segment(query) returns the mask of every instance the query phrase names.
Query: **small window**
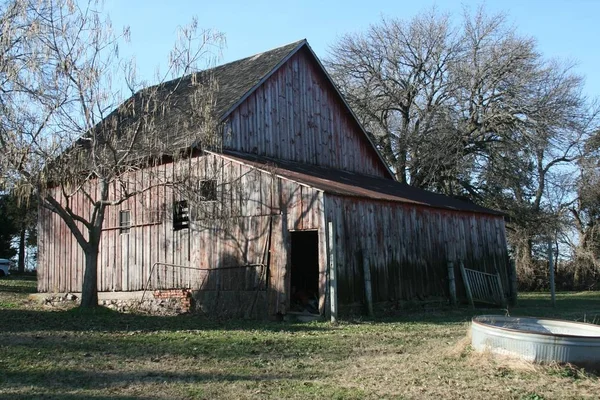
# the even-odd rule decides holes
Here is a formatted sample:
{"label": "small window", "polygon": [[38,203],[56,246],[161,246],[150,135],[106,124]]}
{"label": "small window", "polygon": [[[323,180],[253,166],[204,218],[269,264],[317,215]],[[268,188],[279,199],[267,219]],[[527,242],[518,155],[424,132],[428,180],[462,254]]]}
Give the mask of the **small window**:
{"label": "small window", "polygon": [[200,196],[203,201],[217,201],[217,185],[216,180],[205,180],[200,182]]}
{"label": "small window", "polygon": [[173,213],[173,230],[177,231],[184,229],[189,228],[189,210],[188,201],[184,200],[174,202]]}
{"label": "small window", "polygon": [[129,233],[131,225],[130,212],[130,210],[121,210],[119,214],[119,224],[120,232],[121,234],[128,233]]}

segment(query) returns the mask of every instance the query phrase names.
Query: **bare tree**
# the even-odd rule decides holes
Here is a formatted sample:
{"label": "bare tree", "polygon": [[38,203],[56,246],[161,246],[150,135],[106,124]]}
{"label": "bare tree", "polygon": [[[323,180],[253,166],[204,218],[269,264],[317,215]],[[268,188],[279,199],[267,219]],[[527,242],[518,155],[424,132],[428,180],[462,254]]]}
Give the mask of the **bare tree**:
{"label": "bare tree", "polygon": [[592,282],[596,282],[597,278],[600,273],[600,226],[598,222],[600,217],[600,171],[599,164],[600,156],[599,152],[600,146],[599,133],[597,131],[586,140],[583,153],[578,162],[578,176],[575,183],[576,197],[569,205],[568,209],[572,218],[574,227],[577,234],[571,244],[574,254],[574,274],[573,279],[575,287],[581,287]]}
{"label": "bare tree", "polygon": [[346,34],[331,49],[326,65],[354,110],[379,145],[386,160],[395,172],[398,180],[418,186],[427,186],[428,180],[427,173],[440,171],[441,167],[430,172],[431,163],[426,163],[423,155],[441,162],[450,161],[430,152],[437,146],[441,137],[453,135],[446,125],[450,110],[448,106],[449,96],[453,90],[449,75],[449,67],[456,59],[458,50],[456,34],[450,25],[448,16],[433,11],[416,17],[409,22],[385,18],[380,24],[371,26],[366,33]]}
{"label": "bare tree", "polygon": [[510,216],[509,237],[524,266],[531,264],[535,241],[542,239],[564,227],[566,203],[556,204],[551,202],[566,198],[549,194],[563,178],[565,166],[572,166],[580,152],[582,142],[596,124],[595,112],[582,94],[583,80],[573,72],[573,64],[543,58],[533,39],[519,35],[502,14],[488,15],[482,7],[474,12],[465,9],[461,25],[452,25],[449,16],[433,11],[426,12],[408,21],[385,19],[364,33],[348,34],[332,46],[327,66],[351,105],[370,131],[401,182],[451,195],[464,196],[488,206],[505,211]]}
{"label": "bare tree", "polygon": [[[205,67],[213,62],[224,41],[222,33],[199,29],[195,20],[180,31],[180,38],[171,53],[166,74],[157,77],[158,85],[137,91],[142,85],[136,78],[134,62],[120,57],[119,46],[129,35],[128,29],[120,34],[114,32],[108,18],[95,0],[85,4],[71,0],[49,1],[11,0],[0,10],[1,40],[0,77],[8,89],[2,96],[1,105],[3,113],[0,128],[1,151],[5,154],[0,166],[4,183],[23,195],[36,194],[41,207],[59,215],[86,254],[81,307],[97,306],[97,281],[98,253],[106,210],[158,185],[175,185],[180,177],[157,174],[135,183],[128,181],[140,168],[152,173],[152,166],[169,159],[176,159],[189,155],[191,150],[219,145],[216,122],[212,114],[215,86],[210,76],[197,74],[199,67]],[[119,79],[127,84],[131,97],[124,102]],[[183,102],[189,106],[180,109]]]}
{"label": "bare tree", "polygon": [[570,229],[566,224],[565,214],[572,197],[565,192],[571,189],[573,167],[581,152],[583,143],[596,122],[596,112],[588,107],[586,98],[581,95],[582,78],[572,73],[572,65],[551,61],[538,64],[522,91],[523,98],[519,101],[520,119],[507,138],[491,147],[486,153],[486,161],[482,162],[481,173],[476,183],[489,206],[504,209],[513,221],[509,225],[509,237],[518,257],[521,277],[534,274],[532,270],[535,242],[545,243]]}

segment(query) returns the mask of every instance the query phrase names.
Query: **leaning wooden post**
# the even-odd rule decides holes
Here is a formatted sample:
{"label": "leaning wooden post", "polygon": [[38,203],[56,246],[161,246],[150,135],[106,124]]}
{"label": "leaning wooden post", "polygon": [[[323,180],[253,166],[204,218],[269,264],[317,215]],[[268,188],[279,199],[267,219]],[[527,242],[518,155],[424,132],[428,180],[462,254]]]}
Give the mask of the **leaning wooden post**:
{"label": "leaning wooden post", "polygon": [[499,292],[501,296],[500,303],[501,301],[502,307],[506,308],[508,306],[507,301],[504,295],[504,290],[502,285],[502,281],[499,271],[496,275],[497,283]]}
{"label": "leaning wooden post", "polygon": [[449,285],[450,303],[453,307],[457,305],[457,299],[456,286],[455,279],[454,264],[452,261],[448,262],[448,275]]}
{"label": "leaning wooden post", "polygon": [[338,313],[337,296],[337,277],[336,258],[334,240],[335,236],[334,231],[333,224],[330,220],[328,223],[329,239],[329,280],[330,288],[329,286],[330,304],[331,322],[333,323],[337,322]]}
{"label": "leaning wooden post", "polygon": [[518,290],[518,284],[516,267],[516,263],[514,259],[509,260],[510,283],[510,298],[509,305],[513,307],[517,306]]}
{"label": "leaning wooden post", "polygon": [[365,298],[369,317],[374,317],[372,293],[371,277],[369,264],[366,255],[363,259],[364,282],[365,290]]}
{"label": "leaning wooden post", "polygon": [[474,302],[470,286],[465,269],[464,264],[461,260],[460,265],[461,273],[463,280],[467,297],[472,308],[474,308]]}
{"label": "leaning wooden post", "polygon": [[552,243],[549,239],[548,242],[548,247],[547,249],[548,253],[549,271],[549,275],[552,307],[556,307],[555,288],[555,284],[554,267],[553,258]]}

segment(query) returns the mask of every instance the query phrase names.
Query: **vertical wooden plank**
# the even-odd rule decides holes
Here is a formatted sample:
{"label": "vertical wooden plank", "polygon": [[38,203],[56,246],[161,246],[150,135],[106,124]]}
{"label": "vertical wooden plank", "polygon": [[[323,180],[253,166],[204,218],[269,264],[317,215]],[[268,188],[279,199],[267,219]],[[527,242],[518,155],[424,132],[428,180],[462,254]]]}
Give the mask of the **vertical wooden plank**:
{"label": "vertical wooden plank", "polygon": [[373,301],[371,281],[370,264],[368,257],[366,256],[367,252],[366,250],[363,254],[364,281],[365,298],[366,300],[367,312],[370,317],[373,317],[374,313],[373,308]]}
{"label": "vertical wooden plank", "polygon": [[449,263],[448,261],[448,279],[449,285],[450,303],[453,307],[457,305],[457,298],[455,280],[454,264],[451,260]]}
{"label": "vertical wooden plank", "polygon": [[129,277],[130,259],[129,255],[130,251],[130,233],[121,234],[117,233],[119,231],[114,229],[115,236],[119,235],[119,243],[120,255],[118,264],[121,268],[121,290],[125,291],[129,291]]}
{"label": "vertical wooden plank", "polygon": [[326,311],[327,296],[328,292],[327,287],[328,282],[327,277],[328,266],[327,253],[327,230],[325,206],[326,198],[326,194],[320,191],[317,205],[319,226],[318,227],[318,252],[319,274],[319,314],[324,315]]}
{"label": "vertical wooden plank", "polygon": [[38,236],[37,240],[38,252],[37,264],[36,268],[37,274],[37,292],[47,292],[46,280],[47,260],[46,262],[47,254],[47,230],[46,226],[47,222],[47,216],[44,208],[38,205],[38,216],[37,226]]}
{"label": "vertical wooden plank", "polygon": [[330,297],[330,318],[332,323],[336,323],[338,316],[338,302],[337,279],[337,265],[335,249],[335,242],[336,244],[335,236],[334,225],[331,221],[328,223],[329,239],[329,256],[330,262],[329,266],[330,270],[329,274],[330,280],[329,278],[330,285],[329,289]]}
{"label": "vertical wooden plank", "polygon": [[288,224],[290,229],[294,229],[299,230],[304,229],[303,223],[302,212],[302,208],[301,185],[296,184],[292,182],[286,182],[286,185],[289,191],[289,201],[288,216],[289,220]]}

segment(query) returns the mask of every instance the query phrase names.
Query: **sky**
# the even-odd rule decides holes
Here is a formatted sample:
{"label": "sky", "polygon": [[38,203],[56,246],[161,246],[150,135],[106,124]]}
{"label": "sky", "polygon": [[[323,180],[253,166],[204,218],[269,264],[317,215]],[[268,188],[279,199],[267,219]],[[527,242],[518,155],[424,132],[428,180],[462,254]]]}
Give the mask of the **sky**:
{"label": "sky", "polygon": [[482,4],[489,13],[506,12],[509,21],[521,35],[535,38],[540,52],[547,58],[559,58],[577,62],[576,72],[586,78],[585,93],[591,98],[600,96],[600,54],[598,43],[600,36],[600,0],[490,0],[486,1],[420,0],[393,0],[387,1],[371,0],[271,1],[263,0],[241,1],[169,0],[107,0],[105,6],[116,30],[128,25],[131,30],[131,42],[121,50],[126,54],[134,55],[139,69],[139,77],[152,83],[157,66],[164,70],[169,52],[176,40],[178,27],[185,25],[196,15],[200,27],[217,29],[225,34],[227,43],[221,54],[220,64],[262,52],[301,39],[307,39],[317,56],[325,59],[329,47],[344,34],[363,31],[370,25],[378,23],[383,16],[409,20],[418,13],[436,7],[440,12],[448,13],[458,21],[465,7],[475,9]]}

